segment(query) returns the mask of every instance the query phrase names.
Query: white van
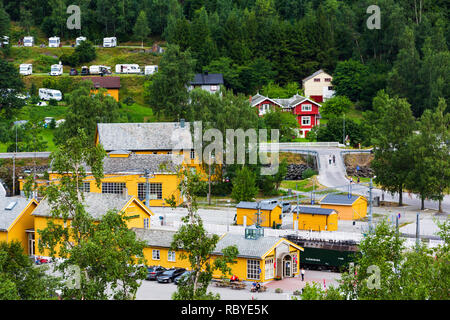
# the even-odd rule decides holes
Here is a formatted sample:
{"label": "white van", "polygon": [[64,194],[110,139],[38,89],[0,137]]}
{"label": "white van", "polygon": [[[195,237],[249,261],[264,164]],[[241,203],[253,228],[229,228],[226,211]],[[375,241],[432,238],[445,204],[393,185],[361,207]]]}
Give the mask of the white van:
{"label": "white van", "polygon": [[117,64],[115,67],[115,71],[116,73],[133,74],[137,74],[142,73],[138,64]]}
{"label": "white van", "polygon": [[19,69],[19,73],[22,75],[31,75],[32,73],[32,64],[20,64]]}
{"label": "white van", "polygon": [[57,90],[44,88],[40,88],[39,91],[39,98],[43,100],[48,100],[46,101],[53,99],[59,101],[63,100],[62,99],[62,95],[61,91]]}
{"label": "white van", "polygon": [[89,67],[89,74],[95,74],[93,75],[100,74],[111,74],[111,67],[100,65],[93,65]]}
{"label": "white van", "polygon": [[60,46],[60,37],[56,37],[56,36],[54,37],[50,37],[49,40],[49,47],[53,47],[56,48]]}
{"label": "white van", "polygon": [[158,66],[156,65],[148,65],[150,66],[145,66],[144,71],[144,75],[151,75],[157,72],[158,72]]}
{"label": "white van", "polygon": [[23,38],[23,46],[27,47],[31,47],[34,46],[34,37],[32,36],[27,36]]}
{"label": "white van", "polygon": [[117,41],[116,37],[107,37],[103,39],[103,47],[116,47],[117,45]]}
{"label": "white van", "polygon": [[75,46],[76,46],[80,45],[82,41],[86,41],[88,39],[85,37],[81,36],[76,38],[76,42]]}
{"label": "white van", "polygon": [[0,39],[0,47],[5,46],[3,45],[8,45],[9,43],[9,37],[7,36],[1,36]]}
{"label": "white van", "polygon": [[60,60],[59,64],[57,64],[51,65],[51,69],[50,74],[52,76],[58,76],[63,74],[63,66]]}

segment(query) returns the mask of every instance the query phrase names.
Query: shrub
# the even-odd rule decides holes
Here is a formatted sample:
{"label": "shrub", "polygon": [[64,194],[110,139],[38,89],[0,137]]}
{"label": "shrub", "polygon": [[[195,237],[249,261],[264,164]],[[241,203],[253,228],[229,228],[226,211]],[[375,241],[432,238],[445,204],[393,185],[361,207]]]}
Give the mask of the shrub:
{"label": "shrub", "polygon": [[134,99],[131,97],[126,97],[123,102],[124,103],[129,106],[135,103]]}
{"label": "shrub", "polygon": [[301,295],[301,291],[300,290],[296,290],[292,293],[295,295]]}
{"label": "shrub", "polygon": [[57,106],[58,105],[58,101],[54,99],[50,99],[49,101],[49,105],[52,106]]}
{"label": "shrub", "polygon": [[307,179],[315,175],[317,175],[317,172],[310,168],[306,169],[306,170],[302,172],[302,179]]}
{"label": "shrub", "polygon": [[283,290],[280,288],[276,288],[275,291],[275,293],[283,293]]}
{"label": "shrub", "polygon": [[82,41],[75,49],[74,56],[76,53],[79,63],[83,63],[88,62],[95,60],[96,56],[96,53],[95,48],[90,41]]}

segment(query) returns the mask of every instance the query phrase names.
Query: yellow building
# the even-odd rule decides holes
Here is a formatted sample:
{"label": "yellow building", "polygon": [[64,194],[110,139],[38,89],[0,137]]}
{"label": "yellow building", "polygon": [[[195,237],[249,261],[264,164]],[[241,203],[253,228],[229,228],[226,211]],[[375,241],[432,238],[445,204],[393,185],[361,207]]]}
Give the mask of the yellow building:
{"label": "yellow building", "polygon": [[[229,246],[236,245],[238,249],[239,253],[237,257],[236,264],[230,265],[233,274],[241,280],[255,282],[263,282],[270,281],[277,277],[283,278],[288,277],[293,277],[299,273],[300,267],[299,263],[300,259],[300,251],[304,251],[304,249],[293,243],[283,238],[275,237],[256,236],[252,231],[263,230],[262,228],[249,227],[246,231],[246,235],[234,234],[228,233],[222,236],[212,254],[212,261],[222,255],[222,250]],[[133,229],[137,235],[138,239],[145,241],[147,245],[144,249],[144,254],[148,265],[158,265],[167,268],[175,267],[180,268],[190,269],[190,264],[188,259],[180,259],[181,250],[170,251],[170,247],[175,231],[151,229],[147,230],[143,229]],[[221,278],[224,276],[220,271],[216,271],[213,275],[214,278]]]}
{"label": "yellow building", "polygon": [[[259,216],[259,220],[258,224],[263,227],[273,227],[275,223],[275,225],[282,223],[282,209],[277,201],[260,201]],[[244,225],[248,225],[257,224],[257,212],[258,214],[257,202],[248,202],[242,201],[236,206],[237,210],[236,217],[236,221],[237,225]]]}
{"label": "yellow building", "polygon": [[92,89],[91,92],[92,93],[96,94],[100,88],[102,88],[106,89],[108,95],[112,97],[117,101],[119,101],[120,78],[121,77],[104,76],[106,77],[97,76],[95,77],[83,77],[82,80],[89,80],[93,82],[93,87],[96,89]]}
{"label": "yellow building", "polygon": [[336,210],[338,214],[338,219],[343,220],[357,220],[366,217],[367,213],[367,200],[365,197],[357,195],[352,195],[349,197],[346,195],[328,194],[319,201],[321,208],[324,208]]}
{"label": "yellow building", "polygon": [[[86,210],[95,220],[100,221],[103,216],[110,210],[116,210],[119,212],[123,212],[127,218],[127,224],[128,228],[139,228],[146,229],[150,227],[150,219],[153,214],[141,201],[134,196],[110,194],[84,193],[85,198],[83,202]],[[64,222],[62,218],[55,219],[52,217],[51,208],[47,200],[44,198],[36,208],[32,214],[34,218],[34,231],[36,243],[37,244],[39,240],[39,235],[38,231],[46,228],[50,219],[63,226]],[[40,252],[38,247],[36,244],[35,249],[36,255],[41,256],[45,256],[49,254],[46,252]],[[70,216],[66,224],[70,226],[71,221]]]}
{"label": "yellow building", "polygon": [[326,231],[334,231],[338,230],[338,216],[337,212],[333,209],[327,209],[312,207],[300,206],[299,208],[297,207],[292,210],[293,216],[294,230],[297,226],[299,230]]}
{"label": "yellow building", "polygon": [[20,242],[24,248],[24,252],[30,255],[34,255],[34,219],[31,214],[34,211],[38,204],[36,200],[32,199],[27,199],[23,197],[0,197],[0,241],[10,242],[16,240]]}

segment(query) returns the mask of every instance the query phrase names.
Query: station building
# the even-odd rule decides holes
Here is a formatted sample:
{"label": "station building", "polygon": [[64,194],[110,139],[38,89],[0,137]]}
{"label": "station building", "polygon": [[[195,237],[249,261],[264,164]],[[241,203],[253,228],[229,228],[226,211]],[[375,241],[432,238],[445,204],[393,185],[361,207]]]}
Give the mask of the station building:
{"label": "station building", "polygon": [[294,230],[296,224],[299,230],[324,231],[336,231],[338,228],[338,215],[335,209],[328,209],[313,207],[304,206],[300,206],[292,209],[293,216]]}
{"label": "station building", "polygon": [[237,225],[244,225],[248,225],[257,224],[263,227],[274,227],[274,226],[282,223],[282,209],[280,205],[277,201],[269,202],[260,201],[259,206],[260,204],[259,211],[260,215],[258,223],[256,220],[258,211],[258,202],[250,202],[242,201],[236,205],[237,212],[236,215],[236,221]]}
{"label": "station building", "polygon": [[322,208],[335,210],[338,214],[338,220],[354,220],[363,219],[367,214],[367,205],[368,201],[365,197],[358,195],[351,195],[350,197],[347,195],[332,194],[328,194],[319,201],[321,209]]}

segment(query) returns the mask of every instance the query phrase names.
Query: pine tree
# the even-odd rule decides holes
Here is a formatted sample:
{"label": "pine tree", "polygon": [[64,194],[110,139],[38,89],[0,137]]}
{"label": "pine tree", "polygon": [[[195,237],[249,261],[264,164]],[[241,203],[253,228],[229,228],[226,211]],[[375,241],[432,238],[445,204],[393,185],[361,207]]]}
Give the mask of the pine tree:
{"label": "pine tree", "polygon": [[141,45],[143,48],[143,43],[145,38],[149,35],[151,31],[148,25],[147,19],[146,15],[144,11],[140,11],[140,12],[137,19],[133,29],[133,34],[134,32],[135,37],[141,40]]}

